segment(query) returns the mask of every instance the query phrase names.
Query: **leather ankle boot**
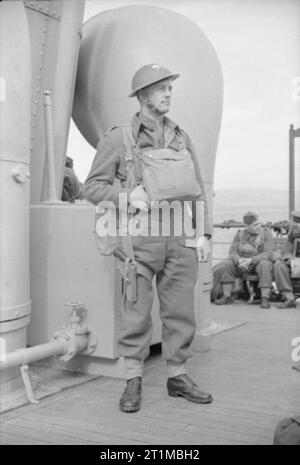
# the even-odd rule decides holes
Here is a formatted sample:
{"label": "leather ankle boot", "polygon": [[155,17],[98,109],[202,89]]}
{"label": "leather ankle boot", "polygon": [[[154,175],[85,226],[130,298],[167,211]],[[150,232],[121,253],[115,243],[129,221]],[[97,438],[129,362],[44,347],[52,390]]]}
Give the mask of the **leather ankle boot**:
{"label": "leather ankle boot", "polygon": [[232,303],[233,303],[233,298],[228,296],[222,296],[221,298],[217,299],[216,299],[214,303],[217,305],[228,305]]}
{"label": "leather ankle boot", "polygon": [[168,378],[167,384],[168,394],[172,397],[183,397],[189,401],[199,403],[205,404],[207,403],[211,403],[213,400],[212,396],[208,393],[201,391],[197,384],[189,378],[185,373],[176,377]]}
{"label": "leather ankle boot", "polygon": [[277,305],[277,308],[282,309],[294,308],[296,307],[296,303],[295,299],[287,299],[287,300]]}
{"label": "leather ankle boot", "polygon": [[135,412],[139,410],[141,405],[142,377],[136,377],[128,380],[127,381],[126,387],[120,399],[120,403],[119,404],[121,411],[126,412]]}
{"label": "leather ankle boot", "polygon": [[270,300],[266,297],[262,297],[261,301],[261,305],[260,305],[262,309],[267,309],[271,307]]}

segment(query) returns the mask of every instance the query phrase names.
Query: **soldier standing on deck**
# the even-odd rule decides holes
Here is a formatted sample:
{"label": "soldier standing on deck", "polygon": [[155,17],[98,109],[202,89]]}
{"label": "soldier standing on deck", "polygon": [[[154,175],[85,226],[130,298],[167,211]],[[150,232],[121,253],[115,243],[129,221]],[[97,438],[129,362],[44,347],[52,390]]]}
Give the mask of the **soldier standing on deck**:
{"label": "soldier standing on deck", "polygon": [[[165,198],[175,200],[205,201],[204,239],[201,249],[205,255],[209,250],[210,229],[208,223],[206,200],[199,167],[189,136],[175,123],[164,115],[169,111],[172,93],[172,82],[180,76],[160,65],[150,64],[143,67],[136,72],[132,81],[132,91],[129,97],[137,97],[141,108],[139,112],[135,115],[129,128],[119,127],[113,128],[106,133],[97,146],[97,152],[84,187],[85,197],[94,204],[104,201],[111,201],[118,207],[121,194],[128,194],[128,204],[150,216],[153,200]],[[152,280],[155,275],[162,322],[162,356],[166,360],[168,377],[167,386],[169,395],[175,397],[183,397],[190,401],[200,403],[212,403],[212,396],[202,391],[186,374],[185,362],[192,355],[190,347],[194,337],[196,327],[194,314],[193,289],[197,279],[198,264],[195,248],[186,247],[185,238],[174,235],[171,228],[170,236],[149,236],[148,231],[136,237],[127,236],[126,243],[122,242],[122,248],[127,250],[127,256],[132,248],[134,260],[137,264],[136,289],[136,298],[124,296],[121,328],[119,336],[119,350],[124,359],[126,387],[120,400],[120,410],[127,412],[140,410],[143,364],[149,353],[152,330],[151,311],[153,300]],[[145,166],[153,160],[155,170],[155,160],[159,160],[162,167],[167,159],[174,171],[157,172],[159,182],[155,187],[146,175]],[[176,171],[176,160],[187,164],[189,171]],[[174,181],[182,184],[182,190],[177,192],[171,187]],[[159,175],[164,175],[163,182]],[[163,222],[161,215],[158,221]]]}

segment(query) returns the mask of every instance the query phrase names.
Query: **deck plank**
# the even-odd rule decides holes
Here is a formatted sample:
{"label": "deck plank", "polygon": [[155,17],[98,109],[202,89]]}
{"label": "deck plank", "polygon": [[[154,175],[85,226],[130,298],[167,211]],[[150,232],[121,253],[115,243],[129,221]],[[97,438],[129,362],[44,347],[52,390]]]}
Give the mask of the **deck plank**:
{"label": "deck plank", "polygon": [[279,420],[286,416],[300,412],[300,373],[292,369],[291,342],[294,337],[300,336],[300,307],[280,311],[274,307],[264,311],[257,306],[234,304],[227,307],[212,306],[214,320],[232,322],[244,320],[246,324],[220,334],[214,337],[211,351],[196,354],[189,362],[189,372],[202,388],[213,393],[214,401],[211,405],[197,405],[184,400],[171,398],[167,395],[165,366],[158,355],[150,357],[147,362],[147,373],[143,381],[143,402],[141,411],[134,414],[125,414],[119,411],[118,403],[125,381],[111,378],[100,378],[44,399],[37,405],[28,405],[1,415],[0,444],[99,444],[103,445],[140,444],[182,444],[191,445],[214,444],[272,444],[274,430]]}

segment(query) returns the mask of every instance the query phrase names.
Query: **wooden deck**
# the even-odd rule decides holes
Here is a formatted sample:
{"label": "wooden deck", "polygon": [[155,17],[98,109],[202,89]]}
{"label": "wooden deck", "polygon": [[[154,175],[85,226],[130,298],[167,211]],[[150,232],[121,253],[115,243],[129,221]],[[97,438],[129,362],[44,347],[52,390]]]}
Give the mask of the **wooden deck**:
{"label": "wooden deck", "polygon": [[246,322],[246,324],[215,336],[210,351],[196,354],[189,364],[190,374],[199,384],[201,388],[213,393],[214,401],[211,405],[196,405],[183,399],[169,398],[165,387],[166,381],[164,365],[157,354],[147,361],[144,381],[142,410],[133,414],[126,414],[119,411],[118,402],[125,383],[121,380],[103,377],[43,399],[38,405],[27,405],[1,415],[0,444],[79,444],[115,445],[132,444],[152,445],[257,444],[272,444],[274,430],[278,421],[283,417],[300,412],[300,372],[292,368],[292,338],[300,336],[300,304],[298,300],[297,309],[279,310],[274,307],[268,310],[262,310],[257,306],[242,305],[238,303],[228,306],[219,307],[212,305],[215,320],[231,322]]}

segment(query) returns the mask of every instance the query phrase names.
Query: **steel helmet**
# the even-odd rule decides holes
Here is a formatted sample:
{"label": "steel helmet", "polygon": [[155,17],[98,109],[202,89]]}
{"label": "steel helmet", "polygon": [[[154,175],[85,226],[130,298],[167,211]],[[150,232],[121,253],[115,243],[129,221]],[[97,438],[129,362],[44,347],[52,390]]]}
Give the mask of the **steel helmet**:
{"label": "steel helmet", "polygon": [[181,74],[175,74],[166,68],[158,64],[148,64],[139,69],[134,75],[132,81],[132,90],[128,97],[134,97],[138,91],[148,86],[156,83],[162,80],[167,79],[176,80]]}
{"label": "steel helmet", "polygon": [[249,225],[253,223],[258,220],[258,216],[255,212],[249,211],[244,214],[243,219],[245,224]]}

